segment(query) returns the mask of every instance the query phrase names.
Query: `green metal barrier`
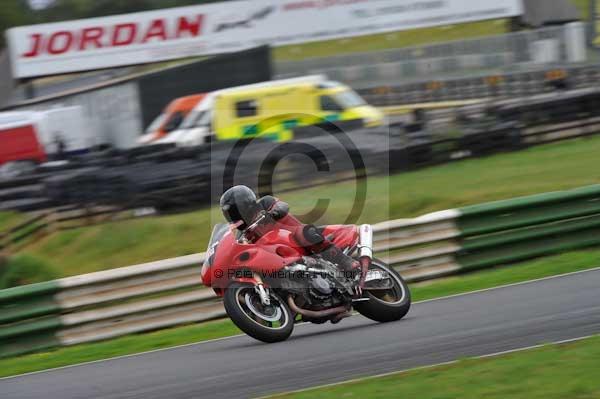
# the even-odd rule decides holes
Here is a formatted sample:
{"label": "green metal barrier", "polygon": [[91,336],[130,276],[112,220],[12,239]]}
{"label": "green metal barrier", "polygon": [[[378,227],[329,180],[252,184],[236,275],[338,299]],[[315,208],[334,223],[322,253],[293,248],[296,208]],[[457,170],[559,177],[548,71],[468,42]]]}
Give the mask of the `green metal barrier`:
{"label": "green metal barrier", "polygon": [[459,209],[461,215],[458,221],[459,227],[464,236],[470,236],[529,226],[558,221],[563,221],[568,219],[600,213],[600,185],[593,185],[572,190],[549,193],[465,207]]}
{"label": "green metal barrier", "polygon": [[600,244],[600,184],[567,191],[555,192],[461,208],[457,223],[462,236],[461,249],[457,255],[457,260],[465,270],[493,266]]}
{"label": "green metal barrier", "polygon": [[60,291],[60,286],[56,281],[50,282],[42,283],[13,288],[0,291],[0,357],[12,356],[58,346],[59,342],[56,335],[61,326],[60,317],[61,309],[54,296]]}

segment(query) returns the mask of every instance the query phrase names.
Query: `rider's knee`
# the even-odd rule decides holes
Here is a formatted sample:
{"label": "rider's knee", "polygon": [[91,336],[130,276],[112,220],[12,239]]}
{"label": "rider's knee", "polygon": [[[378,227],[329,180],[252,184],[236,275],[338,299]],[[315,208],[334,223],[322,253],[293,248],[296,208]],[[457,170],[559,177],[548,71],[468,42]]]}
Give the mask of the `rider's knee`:
{"label": "rider's knee", "polygon": [[302,247],[312,247],[317,246],[323,243],[325,239],[320,231],[316,226],[312,225],[305,225],[299,232],[299,234],[296,234],[296,239]]}

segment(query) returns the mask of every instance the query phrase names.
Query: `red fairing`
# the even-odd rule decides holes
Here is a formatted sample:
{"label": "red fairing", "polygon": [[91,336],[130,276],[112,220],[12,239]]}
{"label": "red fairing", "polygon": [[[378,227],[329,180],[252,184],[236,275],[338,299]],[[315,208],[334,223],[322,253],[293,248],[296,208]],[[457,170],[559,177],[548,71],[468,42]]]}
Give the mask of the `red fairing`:
{"label": "red fairing", "polygon": [[333,242],[338,248],[342,249],[356,245],[359,237],[356,225],[329,225],[331,226],[326,226],[323,232],[323,236]]}
{"label": "red fairing", "polygon": [[[286,266],[297,262],[304,256],[309,254],[306,249],[299,246],[293,237],[293,233],[286,229],[273,225],[271,230],[267,232],[254,243],[238,243],[231,231],[227,232],[220,241],[212,254],[210,249],[206,256],[211,260],[206,262],[202,268],[202,281],[204,285],[212,287],[218,295],[222,295],[224,289],[233,281],[237,281],[258,283],[256,276],[276,273]],[[358,242],[358,234],[355,226],[334,225],[325,227],[323,235],[329,237],[334,244],[340,248],[352,247]]]}
{"label": "red fairing", "polygon": [[211,267],[203,267],[202,279],[205,285],[223,289],[232,281],[246,281],[254,278],[252,271],[259,275],[275,273],[287,265],[297,262],[306,252],[296,244],[290,232],[286,230],[275,228],[266,234],[254,243],[238,243],[231,232],[227,233],[222,239],[217,247]]}

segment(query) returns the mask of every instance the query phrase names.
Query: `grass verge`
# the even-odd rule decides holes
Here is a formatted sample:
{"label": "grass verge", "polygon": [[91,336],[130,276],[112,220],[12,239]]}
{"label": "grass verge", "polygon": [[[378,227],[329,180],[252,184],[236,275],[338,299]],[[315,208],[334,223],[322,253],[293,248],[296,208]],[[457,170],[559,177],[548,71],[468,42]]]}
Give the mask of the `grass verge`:
{"label": "grass verge", "polygon": [[328,57],[335,55],[375,51],[406,47],[428,45],[443,42],[471,39],[486,36],[505,34],[508,30],[508,20],[504,19],[491,20],[442,26],[415,29],[339,39],[314,42],[298,45],[281,46],[274,49],[274,56],[277,61],[290,61],[316,57]]}
{"label": "grass verge", "polygon": [[[186,326],[149,333],[132,335],[104,342],[85,344],[67,348],[62,348],[51,351],[12,358],[0,359],[0,377],[2,377],[64,366],[180,345],[239,334],[241,332],[228,320],[224,320],[196,325]],[[579,251],[540,259],[511,266],[500,267],[459,277],[454,277],[411,286],[414,301],[418,301],[488,288],[591,268],[600,265],[600,249],[587,251]]]}
{"label": "grass verge", "polygon": [[456,363],[431,368],[415,370],[328,387],[318,388],[302,392],[277,395],[272,398],[317,399],[340,398],[405,398],[438,399],[462,398],[511,399],[523,398],[536,399],[583,399],[600,397],[600,381],[598,377],[598,359],[600,359],[600,337],[594,337],[583,340],[569,343],[547,345],[539,348],[516,352],[496,357],[462,360]]}
{"label": "grass verge", "polygon": [[576,6],[581,15],[582,19],[587,20],[590,16],[590,1],[593,1],[591,0],[570,0],[571,3]]}
{"label": "grass verge", "polygon": [[[486,36],[506,34],[509,30],[509,19],[498,19],[475,22],[391,32],[364,36],[308,43],[300,45],[291,45],[274,48],[274,58],[279,61],[290,61],[316,57],[323,57],[360,52],[378,51],[406,47],[428,45],[443,42],[474,39]],[[583,19],[587,19],[589,15],[589,0],[570,0],[577,8]]]}
{"label": "grass verge", "polygon": [[[497,19],[483,21],[416,29],[340,39],[315,42],[298,45],[281,46],[274,49],[274,58],[279,61],[291,61],[317,57],[329,57],[333,55],[350,54],[350,53],[376,51],[406,47],[427,45],[444,42],[473,39],[488,36],[509,33],[509,19]],[[569,0],[575,6],[583,19],[589,18],[590,0]]]}
{"label": "grass verge", "polygon": [[0,233],[1,233],[15,226],[20,222],[24,220],[24,215],[16,212],[10,212],[4,211],[0,213]]}

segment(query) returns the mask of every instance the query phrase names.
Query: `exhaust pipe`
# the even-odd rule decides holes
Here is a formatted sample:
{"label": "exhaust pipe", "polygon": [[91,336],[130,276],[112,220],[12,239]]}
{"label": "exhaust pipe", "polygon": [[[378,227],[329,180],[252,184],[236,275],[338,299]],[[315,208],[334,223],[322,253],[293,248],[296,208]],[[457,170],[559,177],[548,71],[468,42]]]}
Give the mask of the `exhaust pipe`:
{"label": "exhaust pipe", "polygon": [[368,258],[370,261],[373,257],[373,233],[371,225],[367,224],[364,224],[359,227],[359,257],[360,259],[364,258]]}
{"label": "exhaust pipe", "polygon": [[352,311],[348,310],[346,312],[335,315],[331,320],[332,324],[336,324],[340,322],[342,319],[353,316],[352,315]]}
{"label": "exhaust pipe", "polygon": [[359,259],[361,266],[361,277],[358,286],[359,293],[362,293],[362,290],[364,287],[367,273],[373,257],[373,234],[371,225],[367,224],[364,224],[359,227]]}
{"label": "exhaust pipe", "polygon": [[309,318],[321,318],[339,315],[348,312],[348,308],[341,306],[333,308],[323,310],[319,311],[314,311],[301,308],[297,306],[292,297],[293,296],[288,296],[288,304],[291,310],[296,313],[300,314]]}

